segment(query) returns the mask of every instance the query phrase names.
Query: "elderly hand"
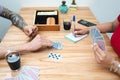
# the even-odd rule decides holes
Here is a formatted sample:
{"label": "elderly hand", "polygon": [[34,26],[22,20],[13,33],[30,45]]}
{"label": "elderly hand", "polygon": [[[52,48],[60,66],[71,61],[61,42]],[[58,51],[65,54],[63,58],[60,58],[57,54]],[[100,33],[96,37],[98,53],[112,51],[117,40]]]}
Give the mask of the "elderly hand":
{"label": "elderly hand", "polygon": [[39,49],[44,46],[46,47],[49,46],[49,47],[52,46],[52,41],[49,40],[44,38],[39,35],[37,35],[32,41],[25,44],[25,50],[28,51],[35,51]]}
{"label": "elderly hand", "polygon": [[101,64],[103,66],[109,68],[111,64],[114,60],[114,59],[111,55],[106,52],[101,50],[97,44],[95,44],[93,48],[95,56],[97,62]]}
{"label": "elderly hand", "polygon": [[38,31],[38,28],[35,26],[25,26],[23,30],[26,35],[30,37],[37,35]]}

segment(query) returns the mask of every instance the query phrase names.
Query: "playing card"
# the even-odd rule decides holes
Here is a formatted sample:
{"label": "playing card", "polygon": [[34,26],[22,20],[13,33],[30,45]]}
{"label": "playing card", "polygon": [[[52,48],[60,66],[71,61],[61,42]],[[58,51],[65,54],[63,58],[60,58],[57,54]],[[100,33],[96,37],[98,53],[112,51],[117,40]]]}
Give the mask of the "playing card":
{"label": "playing card", "polygon": [[53,41],[53,48],[58,49],[62,49],[62,43],[61,42],[57,42]]}
{"label": "playing card", "polygon": [[38,67],[34,66],[23,66],[19,75],[13,78],[7,78],[4,80],[39,80],[39,71],[40,71]]}
{"label": "playing card", "polygon": [[15,77],[15,80],[20,80],[20,77],[22,76],[19,75]]}
{"label": "playing card", "polygon": [[26,75],[22,74],[21,75],[22,79],[20,80],[36,80],[34,79],[33,79],[30,77]]}
{"label": "playing card", "polygon": [[91,41],[92,39],[93,44],[96,43],[97,43],[100,48],[104,51],[106,50],[105,47],[105,43],[104,38],[100,32],[97,28],[91,28],[90,31]]}
{"label": "playing card", "polygon": [[48,58],[53,59],[51,60],[57,61],[61,59],[61,55],[57,53],[51,52],[48,54]]}
{"label": "playing card", "polygon": [[23,74],[19,74],[20,78],[20,80],[25,80]]}
{"label": "playing card", "polygon": [[102,49],[103,51],[107,50],[105,48],[105,42],[102,40],[96,40],[95,43],[97,43],[100,49]]}
{"label": "playing card", "polygon": [[31,69],[31,67],[24,67],[22,70],[21,74],[25,74],[24,75],[29,77],[33,80],[38,80],[39,79],[38,75],[39,76],[36,72]]}
{"label": "playing card", "polygon": [[94,31],[95,31],[94,34],[94,38],[102,36],[99,30],[95,28]]}
{"label": "playing card", "polygon": [[13,78],[7,78],[4,80],[16,80]]}
{"label": "playing card", "polygon": [[40,70],[39,67],[35,66],[23,66],[23,69],[30,69],[34,71],[35,72],[37,73],[35,74],[39,73]]}
{"label": "playing card", "polygon": [[90,28],[90,36],[93,43],[94,43],[94,39],[95,33],[95,28]]}
{"label": "playing card", "polygon": [[104,39],[101,35],[100,37],[96,37],[94,38],[94,42],[96,42],[98,40],[104,41]]}

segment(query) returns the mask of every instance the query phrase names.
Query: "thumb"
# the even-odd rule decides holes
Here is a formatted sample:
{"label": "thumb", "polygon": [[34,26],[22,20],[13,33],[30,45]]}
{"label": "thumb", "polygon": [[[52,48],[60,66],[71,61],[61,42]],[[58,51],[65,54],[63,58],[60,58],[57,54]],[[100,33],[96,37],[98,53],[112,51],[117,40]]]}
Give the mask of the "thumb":
{"label": "thumb", "polygon": [[32,28],[29,28],[28,31],[29,36],[33,31]]}

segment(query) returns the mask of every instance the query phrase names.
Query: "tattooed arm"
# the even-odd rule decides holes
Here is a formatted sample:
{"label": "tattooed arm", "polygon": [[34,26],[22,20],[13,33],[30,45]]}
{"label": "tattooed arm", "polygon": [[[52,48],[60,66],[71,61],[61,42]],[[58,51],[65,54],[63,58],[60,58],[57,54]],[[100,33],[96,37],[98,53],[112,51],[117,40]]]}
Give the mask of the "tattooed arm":
{"label": "tattooed arm", "polygon": [[1,7],[2,10],[1,11],[0,17],[1,16],[10,20],[11,20],[14,25],[22,29],[26,26],[27,26],[27,25],[23,19],[20,15],[12,11],[11,11],[8,9],[4,7]]}
{"label": "tattooed arm", "polygon": [[23,30],[26,35],[30,37],[31,37],[30,34],[33,33],[34,30],[34,34],[31,36],[35,36],[37,34],[38,30],[39,29],[35,26],[28,25],[30,26],[27,25],[27,24],[20,15],[12,11],[11,11],[8,9],[0,5],[0,16],[1,16],[8,19],[12,21],[13,24]]}

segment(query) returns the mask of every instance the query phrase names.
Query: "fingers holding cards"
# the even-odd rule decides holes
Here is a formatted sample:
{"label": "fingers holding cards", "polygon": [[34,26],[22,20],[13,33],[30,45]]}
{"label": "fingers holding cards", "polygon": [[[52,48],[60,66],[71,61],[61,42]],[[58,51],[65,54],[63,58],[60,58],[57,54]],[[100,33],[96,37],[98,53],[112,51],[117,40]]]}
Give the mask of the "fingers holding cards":
{"label": "fingers holding cards", "polygon": [[100,32],[97,28],[90,28],[90,36],[93,44],[96,43],[98,44],[99,48],[101,48],[104,52],[106,50],[105,46],[105,42],[104,38]]}
{"label": "fingers holding cards", "polygon": [[94,42],[97,43],[100,49],[104,51],[106,50],[105,47],[105,42],[102,40],[98,40]]}
{"label": "fingers holding cards", "polygon": [[60,42],[56,42],[54,40],[52,44],[54,45],[52,47],[56,49],[62,49],[62,43]]}

